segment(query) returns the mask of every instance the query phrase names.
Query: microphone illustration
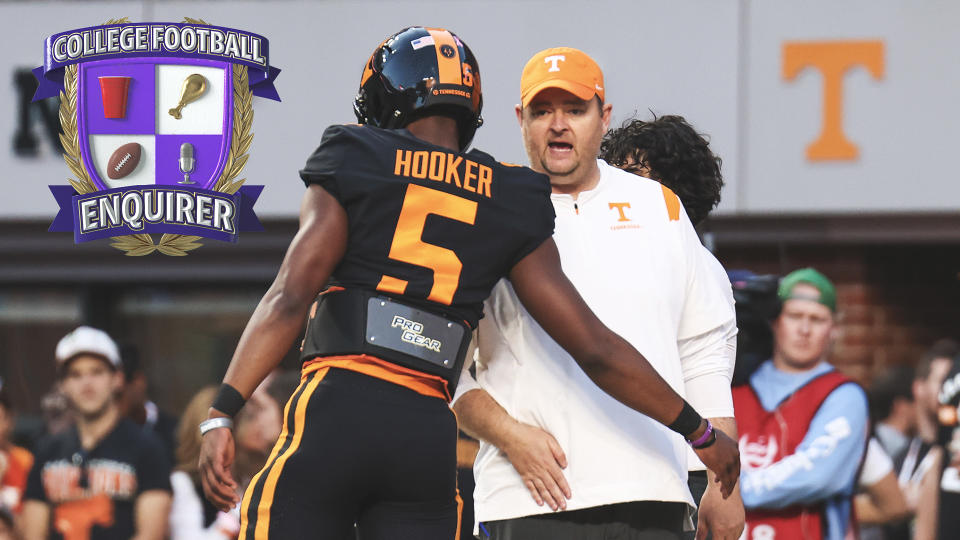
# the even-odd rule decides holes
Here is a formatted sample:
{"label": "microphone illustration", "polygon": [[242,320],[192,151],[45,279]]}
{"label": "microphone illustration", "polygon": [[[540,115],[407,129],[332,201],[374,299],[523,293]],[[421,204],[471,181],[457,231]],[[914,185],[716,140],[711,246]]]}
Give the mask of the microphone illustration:
{"label": "microphone illustration", "polygon": [[193,145],[189,143],[183,143],[180,148],[179,168],[180,172],[184,174],[184,180],[177,182],[180,184],[195,184],[195,182],[190,179],[190,173],[195,169],[194,149]]}

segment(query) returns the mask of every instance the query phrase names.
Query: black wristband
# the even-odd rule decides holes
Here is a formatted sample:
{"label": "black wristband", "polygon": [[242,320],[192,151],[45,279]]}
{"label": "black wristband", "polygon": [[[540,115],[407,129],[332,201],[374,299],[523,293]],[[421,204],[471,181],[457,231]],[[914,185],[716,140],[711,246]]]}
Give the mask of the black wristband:
{"label": "black wristband", "polygon": [[684,438],[689,440],[689,436],[696,432],[702,422],[702,417],[684,399],[684,404],[682,409],[677,418],[670,424],[667,427],[673,431],[681,434]]}
{"label": "black wristband", "polygon": [[220,387],[211,407],[231,417],[235,416],[245,404],[245,400],[241,394],[233,387],[228,384],[224,383]]}

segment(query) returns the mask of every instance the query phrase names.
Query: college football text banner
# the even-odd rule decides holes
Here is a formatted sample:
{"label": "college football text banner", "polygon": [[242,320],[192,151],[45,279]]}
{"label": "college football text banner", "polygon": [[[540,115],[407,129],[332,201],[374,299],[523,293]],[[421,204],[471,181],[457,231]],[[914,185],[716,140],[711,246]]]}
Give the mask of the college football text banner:
{"label": "college football text banner", "polygon": [[32,70],[39,84],[33,101],[57,96],[63,89],[63,68],[71,64],[87,61],[137,57],[169,57],[219,60],[247,66],[249,70],[249,85],[253,95],[281,101],[273,83],[281,70],[269,65],[269,44],[267,39],[257,34],[231,28],[187,23],[124,23],[120,24],[81,28],[52,35],[46,39],[44,47],[44,65]]}

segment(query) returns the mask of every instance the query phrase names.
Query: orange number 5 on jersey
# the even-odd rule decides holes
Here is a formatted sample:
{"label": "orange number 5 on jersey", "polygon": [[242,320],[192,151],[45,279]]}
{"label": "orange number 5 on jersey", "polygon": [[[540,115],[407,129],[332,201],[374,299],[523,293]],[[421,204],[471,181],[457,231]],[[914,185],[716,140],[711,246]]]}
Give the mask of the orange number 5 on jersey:
{"label": "orange number 5 on jersey", "polygon": [[[421,241],[427,216],[433,214],[474,225],[478,203],[443,192],[414,184],[408,184],[406,193],[389,254],[392,259],[427,268],[433,271],[433,283],[428,300],[447,305],[451,304],[459,283],[462,263],[456,253],[451,250]],[[397,294],[404,294],[408,282],[388,275],[383,275],[376,290]]]}

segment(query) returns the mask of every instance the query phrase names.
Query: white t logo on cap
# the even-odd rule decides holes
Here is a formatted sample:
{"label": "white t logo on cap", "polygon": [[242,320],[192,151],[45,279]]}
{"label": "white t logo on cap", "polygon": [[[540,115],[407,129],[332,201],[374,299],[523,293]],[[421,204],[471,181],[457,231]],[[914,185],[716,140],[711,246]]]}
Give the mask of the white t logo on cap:
{"label": "white t logo on cap", "polygon": [[554,56],[549,56],[544,59],[545,63],[550,63],[551,67],[548,70],[548,72],[554,72],[559,71],[558,62],[561,61],[565,61],[565,55],[552,55]]}

